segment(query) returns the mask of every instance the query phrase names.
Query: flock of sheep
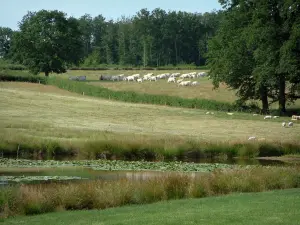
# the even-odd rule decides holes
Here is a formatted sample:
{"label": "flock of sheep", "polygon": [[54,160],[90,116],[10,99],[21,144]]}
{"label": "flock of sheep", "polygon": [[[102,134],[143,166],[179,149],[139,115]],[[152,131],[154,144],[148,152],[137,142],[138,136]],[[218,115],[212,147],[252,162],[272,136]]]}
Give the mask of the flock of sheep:
{"label": "flock of sheep", "polygon": [[201,77],[206,77],[208,73],[204,72],[202,72],[196,73],[198,72],[193,72],[181,74],[177,72],[178,73],[166,73],[155,75],[153,73],[149,73],[143,76],[139,74],[135,74],[127,76],[124,75],[124,74],[112,76],[108,75],[100,75],[99,80],[115,81],[119,81],[136,82],[141,83],[145,81],[155,82],[160,79],[166,79],[168,83],[172,83],[170,82],[177,83],[179,87],[180,86],[194,86],[199,84],[199,81],[183,80],[187,78],[189,79],[193,79]]}

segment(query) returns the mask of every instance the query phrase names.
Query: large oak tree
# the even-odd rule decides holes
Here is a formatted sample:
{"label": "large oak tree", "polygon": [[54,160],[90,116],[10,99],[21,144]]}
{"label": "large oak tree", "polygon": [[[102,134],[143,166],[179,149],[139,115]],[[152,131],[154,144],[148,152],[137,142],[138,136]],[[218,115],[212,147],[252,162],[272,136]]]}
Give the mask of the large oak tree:
{"label": "large oak tree", "polygon": [[19,31],[14,34],[12,42],[13,54],[16,59],[28,67],[34,73],[44,72],[47,77],[51,72],[60,73],[65,72],[68,65],[73,64],[77,64],[81,61],[83,54],[83,48],[82,33],[79,28],[79,24],[77,19],[71,17],[67,18],[65,14],[56,10],[52,11],[43,10],[36,12],[30,12],[24,16],[22,20],[19,24]]}
{"label": "large oak tree", "polygon": [[211,70],[210,74],[216,87],[218,87],[219,83],[224,82],[230,87],[237,90],[237,93],[241,100],[258,99],[262,101],[262,113],[269,113],[269,104],[275,102],[279,103],[279,110],[282,114],[286,112],[286,102],[298,98],[297,93],[300,81],[300,13],[300,0],[294,0],[219,0],[225,10],[223,20],[216,36],[210,41],[208,57]]}

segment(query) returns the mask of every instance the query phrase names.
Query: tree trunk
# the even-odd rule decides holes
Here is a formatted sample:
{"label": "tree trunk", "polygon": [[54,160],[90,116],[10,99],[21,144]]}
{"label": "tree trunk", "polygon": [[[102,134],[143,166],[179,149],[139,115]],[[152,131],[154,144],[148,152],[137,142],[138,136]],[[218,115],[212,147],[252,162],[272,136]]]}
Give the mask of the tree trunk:
{"label": "tree trunk", "polygon": [[268,102],[267,89],[264,85],[263,88],[262,86],[260,92],[260,96],[262,103],[262,114],[268,114],[269,112],[269,106]]}
{"label": "tree trunk", "polygon": [[48,77],[49,75],[49,71],[45,71],[45,76]]}
{"label": "tree trunk", "polygon": [[280,78],[279,83],[280,81],[279,86],[279,111],[281,115],[284,115],[286,112],[286,98],[285,94],[286,86],[285,80],[284,78]]}

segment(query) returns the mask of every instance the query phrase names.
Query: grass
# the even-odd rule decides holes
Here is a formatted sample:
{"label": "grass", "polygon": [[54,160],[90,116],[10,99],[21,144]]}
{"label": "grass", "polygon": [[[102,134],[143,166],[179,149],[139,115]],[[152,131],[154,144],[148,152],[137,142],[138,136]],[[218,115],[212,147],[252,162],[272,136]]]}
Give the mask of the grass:
{"label": "grass", "polygon": [[[254,155],[260,152],[274,156],[285,154],[296,154],[299,149],[300,127],[297,123],[293,128],[282,128],[280,123],[288,118],[282,118],[265,121],[262,116],[255,117],[244,113],[236,113],[230,116],[223,112],[216,112],[212,115],[206,115],[206,111],[195,109],[184,109],[172,107],[126,103],[83,96],[50,86],[29,83],[3,82],[0,86],[1,97],[0,102],[0,138],[2,145],[2,149],[8,148],[15,154],[19,143],[22,151],[30,150],[35,148],[36,152],[46,149],[50,153],[54,151],[62,155],[65,151],[78,153],[80,149],[85,149],[87,156],[95,157],[99,153],[112,150],[116,153],[126,150],[127,152],[142,151],[149,149],[153,152],[180,156],[181,152],[198,152],[198,157],[205,151],[208,155],[215,151],[219,154],[225,152],[233,152],[233,156],[239,150],[242,155]],[[255,136],[263,139],[259,142],[247,142],[249,136]]]}
{"label": "grass", "polygon": [[190,224],[205,225],[209,224],[214,225],[254,224],[267,225],[286,225],[284,224],[294,225],[299,224],[300,218],[300,198],[300,189],[291,189],[289,190],[272,191],[260,193],[236,194],[225,196],[200,199],[179,200],[175,200],[139,206],[125,206],[125,207],[101,210],[50,213],[31,217],[18,217],[5,220],[5,224],[9,225],[18,224],[30,225],[39,224],[55,224],[59,225],[68,224],[95,224],[103,224],[112,225],[121,224],[136,225],[143,224],[147,225],[160,224],[168,224],[177,225]]}
{"label": "grass", "polygon": [[[143,93],[155,95],[164,95],[175,96],[192,99],[194,98],[215,100],[227,102],[233,102],[237,99],[234,91],[227,90],[223,84],[220,89],[213,91],[213,86],[210,80],[206,78],[202,78],[194,79],[200,82],[200,85],[191,87],[178,87],[173,83],[169,83],[165,80],[159,80],[156,82],[152,82],[146,81],[142,83],[137,84],[136,82],[99,82],[99,75],[113,75],[124,74],[128,75],[137,73],[142,74],[146,74],[150,72],[156,74],[164,73],[167,71],[141,71],[137,70],[135,71],[72,71],[68,71],[63,77],[83,75],[83,74],[87,76],[88,81],[94,81],[89,83],[89,84],[97,86],[101,86],[112,90],[119,91],[131,91],[139,93]],[[182,73],[188,73],[192,71],[178,71]],[[168,71],[166,72],[179,72],[177,71]]]}
{"label": "grass", "polygon": [[[172,73],[175,72],[186,73],[190,73],[192,70],[167,70],[169,71],[161,70],[156,70],[152,71],[144,70],[132,70],[114,71],[110,70],[96,71],[83,71],[77,70],[75,71],[69,71],[65,74],[59,77],[67,78],[71,76],[85,75],[87,76],[87,80],[91,85],[100,86],[113,90],[118,91],[132,91],[138,93],[143,93],[155,95],[160,95],[175,96],[190,99],[196,98],[201,99],[216,100],[216,101],[232,103],[238,99],[235,95],[235,91],[228,89],[225,84],[220,84],[220,88],[214,89],[211,81],[207,78],[199,78],[195,79],[201,84],[193,87],[178,87],[173,83],[167,83],[166,80],[160,80],[156,82],[149,82],[149,81],[141,83],[131,82],[103,82],[99,81],[99,75],[117,75],[122,74],[129,75],[138,73],[142,75],[149,73],[160,74],[168,72]],[[298,100],[293,104],[286,107],[291,111],[299,112],[300,104],[300,100]],[[275,103],[269,107],[273,110],[277,109],[278,105]],[[253,100],[248,103],[255,103]],[[260,101],[256,104],[260,105]],[[203,71],[209,71],[207,70],[200,70]]]}
{"label": "grass", "polygon": [[30,215],[65,210],[92,209],[102,209],[132,204],[143,204],[166,200],[189,198],[199,198],[233,193],[250,192],[260,192],[270,190],[296,188],[300,187],[299,167],[251,167],[237,170],[233,169],[217,170],[212,173],[203,174],[199,177],[188,173],[184,174],[167,174],[162,177],[149,178],[148,180],[136,180],[134,181],[125,179],[114,181],[101,181],[101,180],[70,183],[34,184],[25,184],[18,186],[6,187],[2,188],[0,195],[0,212],[2,217],[6,217],[16,215]]}

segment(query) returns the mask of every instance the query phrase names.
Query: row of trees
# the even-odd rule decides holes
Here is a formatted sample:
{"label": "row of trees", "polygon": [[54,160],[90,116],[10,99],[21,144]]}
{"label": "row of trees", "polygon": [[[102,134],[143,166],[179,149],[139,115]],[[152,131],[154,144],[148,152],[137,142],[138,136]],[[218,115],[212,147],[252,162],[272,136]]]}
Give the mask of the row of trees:
{"label": "row of trees", "polygon": [[87,14],[78,19],[66,16],[63,12],[42,10],[38,12],[31,12],[24,16],[19,25],[20,31],[13,31],[7,28],[0,29],[0,56],[8,57],[25,65],[35,73],[44,72],[47,76],[50,72],[63,73],[69,65],[83,62],[88,65],[103,64],[115,64],[141,66],[160,66],[172,64],[176,65],[181,63],[203,65],[207,62],[210,69],[210,74],[216,88],[222,81],[232,88],[236,89],[241,103],[250,100],[260,100],[262,104],[262,113],[268,113],[270,103],[279,102],[279,111],[285,114],[287,102],[291,102],[299,98],[300,86],[300,0],[219,0],[224,10],[217,12],[198,14],[171,11],[167,12],[161,9],[156,9],[151,12],[143,9],[131,18],[122,18],[117,21],[106,21],[102,15],[93,18]]}
{"label": "row of trees", "polygon": [[286,103],[300,98],[300,5],[300,0],[219,0],[224,8],[224,16],[219,29],[216,35],[209,43],[209,47],[208,56],[209,60],[210,74],[216,87],[218,87],[219,83],[224,82],[232,88],[237,90],[241,101],[245,101],[251,99],[261,100],[263,113],[268,113],[270,103],[275,102],[279,102],[279,111],[284,114],[286,111]]}
{"label": "row of trees", "polygon": [[[171,11],[167,12],[158,8],[151,12],[146,9],[142,9],[134,16],[130,18],[123,17],[115,21],[111,20],[107,21],[101,14],[93,18],[89,14],[85,14],[77,20],[79,26],[78,30],[81,34],[80,40],[82,41],[82,54],[85,66],[104,64],[113,64],[149,67],[169,65],[188,64],[205,65],[205,54],[207,51],[207,40],[216,33],[220,15],[218,12],[199,14],[192,13]],[[34,32],[28,30],[30,25],[26,25],[28,21],[36,27],[48,29],[48,38],[52,39],[55,38],[54,29],[66,29],[71,25],[67,23],[61,24],[61,27],[56,26],[55,28],[50,26],[51,21],[50,17],[56,17],[57,21],[62,21],[62,18],[67,16],[61,12],[55,11],[41,11],[38,13],[29,12],[23,19],[20,24],[20,31]],[[2,38],[0,33],[0,51],[1,56],[8,54],[8,45],[13,31],[8,28],[2,28],[3,34],[8,36]],[[37,39],[33,34],[31,39],[36,45]],[[37,17],[38,22],[33,20],[33,16]]]}

